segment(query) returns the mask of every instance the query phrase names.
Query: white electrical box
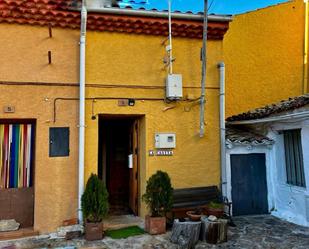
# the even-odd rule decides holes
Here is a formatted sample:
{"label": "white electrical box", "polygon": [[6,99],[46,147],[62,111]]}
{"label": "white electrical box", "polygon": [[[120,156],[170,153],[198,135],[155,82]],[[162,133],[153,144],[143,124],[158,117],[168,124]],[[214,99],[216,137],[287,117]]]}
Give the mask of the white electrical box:
{"label": "white electrical box", "polygon": [[176,134],[174,133],[156,133],[155,136],[155,148],[160,149],[167,149],[176,148]]}
{"label": "white electrical box", "polygon": [[173,100],[177,100],[183,97],[182,80],[182,75],[180,74],[169,74],[166,79],[166,98],[169,99]]}

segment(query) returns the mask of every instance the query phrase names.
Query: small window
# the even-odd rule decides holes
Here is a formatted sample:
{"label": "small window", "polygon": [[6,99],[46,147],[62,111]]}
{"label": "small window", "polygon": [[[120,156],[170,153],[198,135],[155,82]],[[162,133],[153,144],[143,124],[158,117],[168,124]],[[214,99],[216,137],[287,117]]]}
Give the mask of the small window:
{"label": "small window", "polygon": [[53,127],[55,128],[50,128],[49,137],[49,156],[52,157],[64,157],[69,156],[69,128],[67,127],[56,127],[58,128]]}
{"label": "small window", "polygon": [[284,138],[285,156],[286,167],[287,183],[293,185],[301,187],[305,187],[306,186],[305,181],[304,171],[303,158],[301,138],[301,131],[300,129],[296,129],[294,130],[287,130],[283,131]]}

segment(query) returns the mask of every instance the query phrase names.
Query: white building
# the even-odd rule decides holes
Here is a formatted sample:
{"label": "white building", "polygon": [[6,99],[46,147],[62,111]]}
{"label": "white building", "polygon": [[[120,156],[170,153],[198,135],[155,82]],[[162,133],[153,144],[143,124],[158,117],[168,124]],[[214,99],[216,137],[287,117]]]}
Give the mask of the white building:
{"label": "white building", "polygon": [[249,111],[249,112],[233,116],[227,119],[227,127],[226,143],[227,147],[226,168],[227,177],[226,181],[227,187],[227,196],[232,202],[232,209],[233,215],[259,214],[270,213],[275,216],[300,225],[309,226],[309,94],[307,94],[275,104]]}

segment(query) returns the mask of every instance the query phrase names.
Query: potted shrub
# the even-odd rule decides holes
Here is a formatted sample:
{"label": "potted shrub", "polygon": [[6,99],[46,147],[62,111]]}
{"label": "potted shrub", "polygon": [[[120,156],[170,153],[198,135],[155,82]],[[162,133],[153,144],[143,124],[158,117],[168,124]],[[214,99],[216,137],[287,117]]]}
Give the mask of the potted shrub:
{"label": "potted shrub", "polygon": [[206,210],[208,216],[212,215],[218,217],[216,218],[221,218],[223,216],[224,212],[224,204],[222,203],[215,202],[211,202],[207,205]]}
{"label": "potted shrub", "polygon": [[153,175],[151,176],[147,182],[146,191],[144,195],[143,194],[143,199],[149,209],[151,213],[150,215],[146,215],[145,220],[145,229],[148,233],[153,235],[157,234],[161,234],[166,232],[166,213],[171,210],[172,204],[173,189],[172,187],[170,178],[166,172],[158,171]]}
{"label": "potted shrub", "polygon": [[88,180],[86,186],[85,190],[82,196],[81,203],[84,220],[85,232],[85,236],[86,240],[99,240],[103,238],[103,218],[107,215],[108,211],[108,193],[104,184],[96,175],[92,174]]}

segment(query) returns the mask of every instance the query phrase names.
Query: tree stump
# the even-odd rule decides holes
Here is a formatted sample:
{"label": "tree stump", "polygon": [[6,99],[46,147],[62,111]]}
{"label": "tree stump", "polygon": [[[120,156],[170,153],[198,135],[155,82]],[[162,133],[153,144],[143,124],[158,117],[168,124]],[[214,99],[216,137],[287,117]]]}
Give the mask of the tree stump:
{"label": "tree stump", "polygon": [[207,217],[203,218],[202,219],[201,235],[200,238],[201,240],[206,242],[212,244],[222,243],[227,241],[227,223],[228,221],[224,219],[219,219],[215,221],[209,221]]}
{"label": "tree stump", "polygon": [[178,244],[180,249],[189,249],[194,248],[195,245],[199,239],[201,225],[201,221],[195,222],[191,221],[187,221],[181,222],[177,219],[175,219],[173,225],[171,237],[171,241],[176,244]]}

